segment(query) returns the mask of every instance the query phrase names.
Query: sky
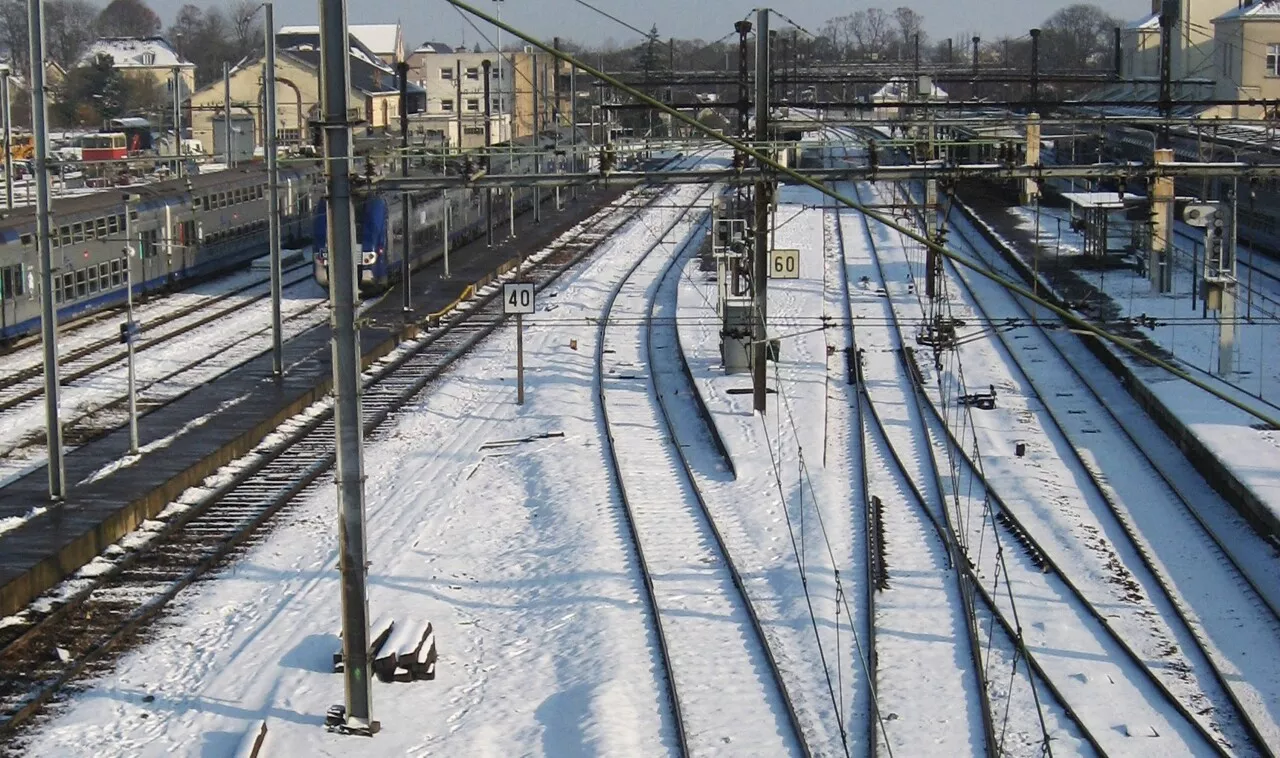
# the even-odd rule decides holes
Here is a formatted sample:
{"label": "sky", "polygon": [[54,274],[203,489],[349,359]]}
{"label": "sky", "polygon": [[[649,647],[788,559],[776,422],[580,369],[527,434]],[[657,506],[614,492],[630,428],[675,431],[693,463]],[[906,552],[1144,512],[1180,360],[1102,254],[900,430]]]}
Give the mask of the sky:
{"label": "sky", "polygon": [[[927,31],[934,38],[982,36],[988,38],[1024,33],[1073,0],[893,0],[858,2],[843,0],[787,0],[771,6],[803,28],[817,32],[826,19],[876,5],[888,9],[907,4],[925,17]],[[731,32],[733,22],[748,15],[759,3],[755,0],[585,0],[591,4],[646,32],[655,23],[662,38],[715,40]],[[556,35],[594,46],[611,38],[619,45],[639,39],[636,33],[572,0],[505,0],[501,3],[503,20],[546,40]],[[404,24],[406,48],[411,49],[426,40],[473,45],[480,38],[444,0],[367,0],[349,3],[349,23],[387,23],[399,20]],[[277,25],[318,22],[318,0],[275,0]],[[1151,0],[1095,0],[1096,4],[1125,19],[1135,19],[1149,10]],[[168,25],[180,6],[190,1],[198,5],[217,4],[208,0],[149,0]],[[476,7],[491,12],[496,4],[487,0],[474,0]],[[488,36],[493,29],[481,26]]]}

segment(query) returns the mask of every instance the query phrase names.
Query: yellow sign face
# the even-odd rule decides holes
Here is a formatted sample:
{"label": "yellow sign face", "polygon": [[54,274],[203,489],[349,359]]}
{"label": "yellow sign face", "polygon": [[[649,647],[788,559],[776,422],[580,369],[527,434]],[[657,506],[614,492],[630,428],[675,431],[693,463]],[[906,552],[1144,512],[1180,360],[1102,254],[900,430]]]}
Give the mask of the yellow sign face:
{"label": "yellow sign face", "polygon": [[771,251],[769,273],[770,278],[781,279],[799,279],[799,250],[793,249],[776,249]]}

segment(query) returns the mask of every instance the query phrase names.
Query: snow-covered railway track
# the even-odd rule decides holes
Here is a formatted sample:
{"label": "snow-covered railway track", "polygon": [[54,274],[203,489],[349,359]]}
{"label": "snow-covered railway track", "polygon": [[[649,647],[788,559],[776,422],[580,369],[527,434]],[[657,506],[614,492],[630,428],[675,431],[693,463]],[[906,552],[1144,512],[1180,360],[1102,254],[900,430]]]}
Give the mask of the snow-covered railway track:
{"label": "snow-covered railway track", "polygon": [[[1019,375],[1040,397],[1050,429],[1067,441],[1076,463],[1114,526],[1106,531],[1115,534],[1135,556],[1145,586],[1157,587],[1156,604],[1187,639],[1180,646],[1197,667],[1208,702],[1197,707],[1212,716],[1229,746],[1236,751],[1274,756],[1280,741],[1280,613],[1272,578],[1280,568],[1275,551],[1248,529],[1108,373],[1052,315],[1036,314],[1047,329],[1012,335],[999,332],[999,339]],[[999,296],[957,266],[952,277],[963,288],[969,306],[986,322],[997,303],[1031,318],[1025,303],[1002,290]],[[956,225],[957,239],[976,261],[1012,278],[1016,277],[962,217]],[[1107,446],[1104,456],[1096,441],[1101,434],[1120,443]]]}
{"label": "snow-covered railway track", "polygon": [[[210,296],[197,296],[195,303],[175,308],[166,307],[163,300],[135,305],[135,315],[143,335],[136,346],[137,353],[165,343],[203,325],[216,322],[239,310],[270,297],[269,284],[265,279],[256,278],[250,282]],[[65,335],[60,333],[59,380],[63,386],[125,359],[126,352],[113,325],[108,336],[69,348],[64,341]],[[7,360],[5,370],[0,373],[0,411],[8,410],[18,404],[43,395],[42,351],[38,348],[18,351]],[[282,270],[282,286],[289,287],[311,279],[311,263],[305,263]],[[154,316],[148,316],[148,310],[158,311]],[[231,301],[229,307],[217,307]],[[190,293],[180,293],[190,298]]]}
{"label": "snow-covered railway track", "polygon": [[763,755],[810,755],[809,750],[779,668],[746,588],[694,478],[657,385],[658,357],[654,352],[653,317],[657,292],[688,244],[698,243],[705,228],[706,202],[694,201],[645,251],[611,291],[600,323],[596,357],[597,397],[612,468],[646,592],[671,704],[674,734],[680,756],[740,750]]}
{"label": "snow-covered railway track", "polygon": [[[216,324],[269,297],[269,292],[252,294],[220,308],[232,293],[205,301],[188,309],[162,315],[143,324],[143,334],[135,348],[136,355],[186,337],[202,327]],[[113,340],[103,340],[61,357],[59,367],[59,384],[65,387],[74,385],[126,360],[127,350],[117,337]],[[42,401],[44,393],[42,365],[23,369],[0,380],[0,413],[18,410]],[[309,286],[310,266],[291,269],[283,281],[283,287]],[[324,304],[323,298],[316,298],[311,310]],[[261,289],[264,285],[257,284],[244,291]]]}
{"label": "snow-covered railway track", "polygon": [[[868,561],[874,572],[871,635],[874,644],[879,628],[890,631],[918,628],[951,631],[952,637],[905,638],[896,633],[889,645],[875,647],[877,699],[881,709],[897,712],[909,699],[919,706],[920,698],[915,685],[929,674],[915,669],[957,659],[967,662],[958,677],[944,677],[924,708],[932,725],[928,731],[884,724],[870,743],[891,753],[919,753],[930,740],[951,746],[955,755],[963,754],[966,743],[971,755],[994,754],[997,741],[972,602],[971,577],[956,568],[955,541],[943,507],[932,447],[920,430],[919,409],[914,407],[910,383],[895,358],[900,352],[894,312],[883,289],[883,271],[874,267],[881,286],[855,290],[852,286],[841,212],[835,211],[834,242],[838,250],[848,346],[854,353],[860,452],[865,507],[868,513]],[[883,328],[855,333],[856,318],[881,319]],[[934,480],[934,507],[921,495],[916,482]],[[875,241],[865,216],[860,224],[874,263]],[[893,577],[897,570],[913,578],[897,587]],[[877,404],[894,419],[892,425],[885,424]]]}
{"label": "snow-covered railway track", "polygon": [[[270,518],[329,469],[335,458],[331,402],[322,401],[289,423],[279,433],[230,468],[213,489],[196,489],[147,526],[150,534],[128,550],[116,546],[87,573],[83,572],[0,627],[0,736],[10,735],[36,715],[67,685],[92,666],[102,666],[104,657],[125,648],[184,588],[226,561],[246,540],[255,539]],[[499,282],[493,282],[414,343],[405,345],[365,374],[362,407],[366,435],[380,427],[390,415],[504,322]],[[546,253],[530,258],[517,274],[543,288],[593,252],[613,232],[627,225],[661,196],[654,190],[642,190],[598,213],[569,238],[554,244]]]}
{"label": "snow-covered railway track", "polygon": [[[972,568],[977,588],[1005,586],[1004,593],[989,592],[988,604],[1009,629],[1021,631],[1026,658],[1059,696],[1064,707],[1094,749],[1103,754],[1198,755],[1209,753],[1227,755],[1219,732],[1193,713],[1185,698],[1193,689],[1170,679],[1186,672],[1175,649],[1170,651],[1158,617],[1139,599],[1124,594],[1127,584],[1079,583],[1055,561],[1060,540],[1041,541],[1038,530],[1028,529],[999,498],[981,462],[967,456],[973,421],[956,397],[943,396],[944,408],[938,410],[925,370],[915,363],[913,351],[904,350],[908,372],[921,396],[921,415],[928,414],[926,435],[930,444],[943,451],[935,468],[957,544]],[[883,247],[873,252],[904,348],[911,331],[905,324],[925,324],[932,316],[911,282],[909,257],[897,250],[890,260],[902,277],[883,276],[888,253]],[[987,546],[1014,539],[1024,549],[1011,551]],[[1117,728],[1116,702],[1124,702],[1124,713]],[[1031,497],[1032,503],[1053,505],[1054,499]],[[1157,667],[1149,662],[1163,652],[1165,665]],[[942,352],[958,361],[959,353]],[[946,376],[956,375],[957,365]]]}

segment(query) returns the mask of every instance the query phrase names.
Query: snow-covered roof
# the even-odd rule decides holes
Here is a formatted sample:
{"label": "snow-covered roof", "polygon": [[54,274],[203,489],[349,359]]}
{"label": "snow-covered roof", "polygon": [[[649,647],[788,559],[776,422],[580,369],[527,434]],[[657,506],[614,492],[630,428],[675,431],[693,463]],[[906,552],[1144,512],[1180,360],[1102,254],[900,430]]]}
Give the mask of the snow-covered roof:
{"label": "snow-covered roof", "polygon": [[[398,53],[400,34],[400,24],[352,24],[348,26],[349,33],[357,38],[360,42],[378,55],[394,55]],[[280,31],[281,34],[319,34],[319,27],[315,25],[284,26]]]}
{"label": "snow-covered roof", "polygon": [[1128,30],[1159,30],[1160,13],[1152,13],[1137,20],[1127,23],[1125,27]]}
{"label": "snow-covered roof", "polygon": [[[891,79],[872,96],[872,100],[878,102],[902,102],[916,98],[916,83],[900,76]],[[934,100],[946,99],[950,96],[935,83],[931,83],[931,90],[927,99]]]}
{"label": "snow-covered roof", "polygon": [[1214,24],[1220,21],[1248,19],[1257,19],[1280,20],[1280,3],[1272,0],[1257,0],[1253,4],[1230,10],[1213,19]]}
{"label": "snow-covered roof", "polygon": [[454,49],[446,43],[430,41],[425,41],[412,52],[419,53],[449,54],[454,52]]}
{"label": "snow-covered roof", "polygon": [[79,65],[86,65],[93,62],[99,55],[108,55],[112,57],[116,68],[150,68],[195,67],[193,63],[182,58],[174,48],[162,37],[113,37],[101,38],[93,42],[80,58]]}

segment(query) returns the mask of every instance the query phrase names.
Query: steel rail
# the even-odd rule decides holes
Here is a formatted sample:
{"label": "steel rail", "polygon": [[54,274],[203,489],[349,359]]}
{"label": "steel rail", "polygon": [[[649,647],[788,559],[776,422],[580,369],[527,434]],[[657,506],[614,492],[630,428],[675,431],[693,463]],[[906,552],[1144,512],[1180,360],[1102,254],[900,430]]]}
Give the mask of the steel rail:
{"label": "steel rail", "polygon": [[[1255,747],[1264,755],[1275,756],[1275,752],[1243,706],[1231,683],[1231,676],[1223,672],[1198,629],[1198,625],[1189,619],[1165,572],[1157,567],[1148,551],[1143,547],[1136,527],[1104,487],[1095,468],[1088,465],[1074,444],[1068,444],[1072,459],[1085,472],[1093,490],[1105,504],[1154,582],[1162,591],[1183,628],[1196,642],[1212,675],[1230,701]],[[1075,363],[1068,358],[1057,341],[1046,335],[1043,342],[1048,343],[1061,361],[1077,379],[1076,385],[1084,387],[1095,405],[1102,410],[1127,441],[1175,497],[1184,510],[1192,517],[1235,570],[1247,587],[1269,611],[1271,618],[1280,624],[1280,612],[1262,592],[1232,554],[1191,505],[1189,498],[1137,440]],[[1039,395],[1041,382],[1032,377],[1015,354],[1004,335],[998,336],[1018,373]],[[1070,443],[1072,438],[1052,404],[1042,403],[1043,408],[1057,433]],[[990,245],[984,240],[979,245],[964,228],[952,225],[954,229],[986,265],[997,268],[990,260],[984,260],[979,250]],[[969,294],[977,310],[987,317],[988,312],[961,273],[955,277]],[[1009,296],[1027,316],[1031,317],[1025,306],[1017,297]],[[968,218],[968,209],[962,211]]]}
{"label": "steel rail", "polygon": [[[35,617],[27,625],[1,630],[0,676],[0,737],[11,736],[92,664],[132,638],[182,590],[228,558],[298,494],[330,468],[334,460],[332,406],[322,401],[311,407],[321,409],[275,446],[241,458],[247,465],[199,502],[165,522],[148,546],[126,554],[108,570],[46,612],[26,611]],[[381,427],[393,411],[437,378],[458,359],[506,321],[501,309],[500,287],[495,285],[446,319],[417,343],[369,375],[363,397],[366,435]],[[568,240],[554,245],[546,259],[515,272],[534,277],[540,290],[594,252],[603,240],[644,211],[645,203],[611,205]],[[54,649],[68,650],[69,660],[59,662]],[[95,605],[93,596],[100,591],[105,598]],[[132,592],[112,597],[122,587]]]}

